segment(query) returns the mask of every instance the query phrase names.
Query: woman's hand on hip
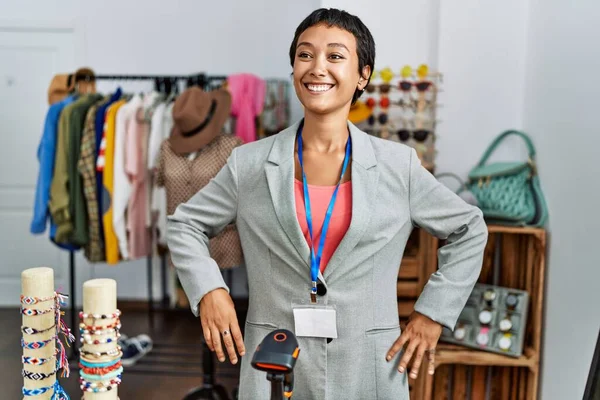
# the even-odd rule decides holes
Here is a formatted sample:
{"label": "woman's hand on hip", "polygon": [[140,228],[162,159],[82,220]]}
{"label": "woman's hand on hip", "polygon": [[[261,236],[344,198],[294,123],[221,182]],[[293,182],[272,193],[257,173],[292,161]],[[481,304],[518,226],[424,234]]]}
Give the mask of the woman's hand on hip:
{"label": "woman's hand on hip", "polygon": [[409,318],[408,324],[386,355],[386,359],[389,361],[406,345],[407,345],[398,367],[398,372],[403,373],[406,371],[411,359],[414,357],[410,373],[411,378],[416,379],[424,356],[427,355],[428,365],[428,373],[433,375],[435,367],[435,349],[442,331],[442,326],[426,316],[417,312],[413,312]]}
{"label": "woman's hand on hip", "polygon": [[225,362],[225,355],[222,344],[223,342],[232,364],[236,364],[238,359],[236,352],[236,346],[240,356],[245,355],[245,350],[244,343],[233,302],[229,294],[225,289],[220,288],[207,293],[202,299],[199,306],[199,313],[203,331],[206,342],[210,350],[216,353],[220,362]]}

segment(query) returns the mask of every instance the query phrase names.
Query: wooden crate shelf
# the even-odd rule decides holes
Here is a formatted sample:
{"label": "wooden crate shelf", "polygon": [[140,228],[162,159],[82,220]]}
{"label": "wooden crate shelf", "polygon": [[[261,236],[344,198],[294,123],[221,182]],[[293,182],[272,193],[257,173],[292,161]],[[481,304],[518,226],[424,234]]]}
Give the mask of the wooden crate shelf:
{"label": "wooden crate shelf", "polygon": [[[543,311],[545,276],[546,230],[537,228],[488,225],[489,235],[479,282],[524,290],[529,293],[529,306],[523,355],[517,358],[439,342],[436,355],[436,372],[434,376],[426,374],[426,364],[424,362],[418,378],[414,383],[409,380],[411,387],[411,399],[417,400],[478,398],[485,398],[488,390],[492,399],[518,399],[537,400],[539,380],[539,363],[541,356],[541,336],[543,321]],[[444,243],[428,242],[433,248],[423,253],[436,259],[438,247]],[[422,264],[419,283],[422,283],[423,274],[430,275],[438,265],[432,271],[426,267],[432,264]],[[399,312],[406,313],[408,308],[414,305],[399,301]],[[494,260],[497,249],[500,255],[499,271],[494,271]],[[489,389],[487,386],[488,378],[491,378]],[[408,290],[407,286],[402,286],[403,290]]]}
{"label": "wooden crate shelf", "polygon": [[526,348],[523,355],[517,358],[471,349],[467,349],[463,347],[445,344],[439,344],[436,351],[436,365],[455,364],[487,366],[525,367],[533,370],[537,370],[538,360],[537,353],[531,348]]}

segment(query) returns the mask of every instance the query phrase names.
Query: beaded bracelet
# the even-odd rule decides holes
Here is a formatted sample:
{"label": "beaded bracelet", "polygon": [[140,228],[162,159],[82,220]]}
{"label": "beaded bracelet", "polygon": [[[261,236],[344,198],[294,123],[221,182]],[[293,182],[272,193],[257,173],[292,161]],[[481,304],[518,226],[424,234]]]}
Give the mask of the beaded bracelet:
{"label": "beaded bracelet", "polygon": [[22,315],[30,316],[34,316],[46,314],[55,311],[55,307],[52,307],[47,309],[41,310],[26,308],[22,307],[21,310]]}
{"label": "beaded bracelet", "polygon": [[34,342],[25,342],[23,338],[21,338],[21,346],[24,348],[30,349],[34,350],[42,348],[46,346],[51,342],[57,339],[56,335],[52,337],[51,338],[44,341]]}
{"label": "beaded bracelet", "polygon": [[95,363],[89,362],[83,359],[80,359],[80,367],[93,368],[105,368],[113,366],[120,363],[121,361],[120,357],[110,361],[105,362]]}
{"label": "beaded bracelet", "polygon": [[83,385],[79,386],[82,391],[89,392],[98,393],[110,391],[118,386],[117,384],[114,384],[109,386],[100,388],[95,388],[87,387],[87,388]]}
{"label": "beaded bracelet", "polygon": [[85,372],[80,371],[80,377],[86,380],[87,381],[105,381],[116,377],[120,377],[123,371],[123,367],[121,367],[103,376],[86,374]]}
{"label": "beaded bracelet", "polygon": [[80,385],[81,386],[88,388],[98,388],[107,387],[113,385],[118,385],[122,382],[120,374],[118,377],[108,380],[110,381],[98,382],[88,382],[82,378],[79,379]]}
{"label": "beaded bracelet", "polygon": [[56,369],[55,371],[48,373],[44,373],[28,371],[23,369],[22,372],[22,377],[25,378],[32,380],[43,380],[55,375],[57,371]]}
{"label": "beaded bracelet", "polygon": [[81,335],[105,335],[110,334],[114,332],[119,333],[121,326],[120,322],[119,324],[114,324],[104,327],[96,327],[82,326],[83,324],[80,325],[79,331]]}
{"label": "beaded bracelet", "polygon": [[55,356],[54,356],[50,358],[38,358],[34,357],[22,356],[22,363],[24,364],[37,365],[42,365],[53,360],[55,360]]}
{"label": "beaded bracelet", "polygon": [[115,313],[111,314],[89,314],[81,312],[79,314],[79,318],[81,319],[85,319],[89,318],[94,319],[112,319],[117,318],[121,315],[121,311],[117,309]]}
{"label": "beaded bracelet", "polygon": [[20,296],[22,305],[23,304],[30,305],[48,301],[53,300],[56,298],[56,292],[54,295],[47,297],[43,298],[31,297],[22,295]]}
{"label": "beaded bracelet", "polygon": [[43,333],[55,328],[56,328],[56,325],[53,325],[48,328],[39,330],[34,328],[22,326],[21,330],[22,330],[23,333],[28,334],[30,335]]}
{"label": "beaded bracelet", "polygon": [[103,356],[121,356],[122,354],[120,346],[116,346],[118,347],[116,349],[112,349],[108,351],[104,352],[91,352],[83,350],[80,350],[80,354],[84,356],[92,356],[96,358],[99,358]]}
{"label": "beaded bracelet", "polygon": [[121,337],[122,336],[118,333],[117,332],[116,338],[106,337],[108,338],[90,340],[92,339],[91,338],[82,336],[80,339],[80,342],[86,344],[91,345],[95,345],[112,343],[119,340],[117,339]]}
{"label": "beaded bracelet", "polygon": [[122,367],[122,365],[120,359],[119,359],[117,363],[111,366],[105,367],[86,367],[81,364],[82,363],[79,364],[80,370],[89,375],[99,375],[101,376],[106,375]]}

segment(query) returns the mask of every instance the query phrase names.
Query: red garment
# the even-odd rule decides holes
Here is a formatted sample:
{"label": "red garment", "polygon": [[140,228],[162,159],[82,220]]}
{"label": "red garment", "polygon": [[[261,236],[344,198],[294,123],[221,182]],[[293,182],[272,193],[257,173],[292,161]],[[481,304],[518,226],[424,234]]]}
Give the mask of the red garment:
{"label": "red garment", "polygon": [[[350,224],[352,215],[352,186],[350,180],[340,185],[331,218],[322,254],[320,269],[323,272],[337,247],[343,238]],[[308,185],[312,217],[313,235],[315,242],[314,249],[316,253],[319,244],[324,218],[332,196],[336,186],[322,186]],[[296,213],[302,231],[310,248],[311,243],[306,216],[304,201],[303,184],[301,181],[295,180],[295,193]]]}

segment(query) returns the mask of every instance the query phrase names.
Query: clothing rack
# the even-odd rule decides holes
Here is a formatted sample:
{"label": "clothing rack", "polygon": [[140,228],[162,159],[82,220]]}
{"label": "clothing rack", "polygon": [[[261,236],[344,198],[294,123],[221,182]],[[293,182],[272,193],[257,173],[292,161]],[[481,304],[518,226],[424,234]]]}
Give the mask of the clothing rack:
{"label": "clothing rack", "polygon": [[[177,84],[181,81],[185,81],[186,87],[197,85],[206,90],[212,90],[227,80],[227,76],[210,76],[203,73],[198,73],[189,75],[141,75],[113,74],[89,75],[75,76],[75,83],[83,81],[87,82],[100,80],[111,81],[154,81],[156,90],[163,88],[169,91],[175,86],[175,90],[177,90]],[[76,267],[74,251],[70,251],[69,261],[70,296],[71,318],[71,327],[73,334],[77,336],[78,330],[74,328],[79,325],[77,323],[78,314],[76,310]],[[155,310],[153,290],[153,256],[151,254],[147,256],[146,264],[147,268],[147,284],[150,320],[151,326],[153,323],[153,315]],[[167,264],[165,255],[161,255],[161,278],[162,306],[166,308],[169,303],[169,297],[167,293]],[[72,346],[71,361],[79,356],[77,346]],[[229,275],[229,284],[231,284],[231,275]]]}

